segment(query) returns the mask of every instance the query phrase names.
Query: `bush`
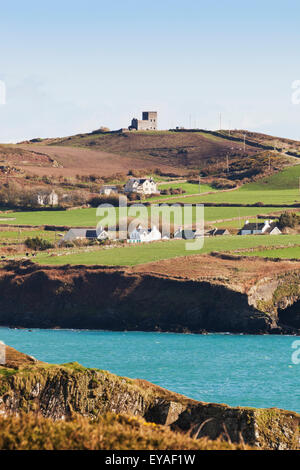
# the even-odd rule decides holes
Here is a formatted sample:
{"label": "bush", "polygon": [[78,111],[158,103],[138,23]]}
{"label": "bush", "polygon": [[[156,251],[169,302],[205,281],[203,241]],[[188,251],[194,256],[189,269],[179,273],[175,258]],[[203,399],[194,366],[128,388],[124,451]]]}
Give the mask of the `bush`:
{"label": "bush", "polygon": [[236,183],[226,179],[217,179],[219,180],[215,180],[212,182],[212,186],[216,189],[231,189],[236,187]]}
{"label": "bush", "polygon": [[35,251],[41,251],[46,250],[54,247],[55,246],[48,241],[37,237],[33,238],[27,238],[25,241],[25,245],[26,247]]}
{"label": "bush", "polygon": [[138,193],[129,193],[128,195],[128,199],[131,201],[137,201],[142,200],[142,195]]}
{"label": "bush", "polygon": [[114,206],[114,207],[118,207],[119,205],[119,196],[116,194],[112,194],[107,196],[105,195],[101,195],[92,197],[88,202],[92,207],[97,207],[102,204],[110,204]]}
{"label": "bush", "polygon": [[300,218],[296,213],[292,212],[285,212],[281,214],[279,218],[279,224],[280,228],[290,227],[292,228],[299,224],[300,222]]}

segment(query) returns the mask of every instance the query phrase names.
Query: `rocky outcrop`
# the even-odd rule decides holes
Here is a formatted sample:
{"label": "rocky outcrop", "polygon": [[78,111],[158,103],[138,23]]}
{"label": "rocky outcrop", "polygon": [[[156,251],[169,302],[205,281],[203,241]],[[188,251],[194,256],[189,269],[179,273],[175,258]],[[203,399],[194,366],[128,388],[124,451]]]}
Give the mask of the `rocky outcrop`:
{"label": "rocky outcrop", "polygon": [[76,363],[59,366],[46,364],[38,361],[30,362],[28,356],[24,357],[24,364],[19,354],[16,362],[16,356],[11,348],[7,353],[7,363],[11,366],[11,355],[15,356],[14,368],[6,365],[0,368],[0,412],[2,416],[18,415],[22,412],[38,414],[56,420],[66,420],[80,415],[91,418],[95,418],[108,412],[138,416],[157,424],[166,425],[175,430],[190,434],[196,438],[207,437],[213,440],[222,437],[233,442],[243,442],[252,446],[274,449],[292,449],[299,448],[299,434],[300,414],[276,409],[233,408],[226,405],[204,403],[195,401],[142,380],[134,380],[117,376],[105,371],[85,368]]}
{"label": "rocky outcrop", "polygon": [[[278,332],[297,333],[300,326],[297,302],[300,298],[299,288],[300,264],[265,262],[272,274],[267,276],[251,271],[254,261],[247,260],[247,265],[237,257],[229,260],[195,256],[187,258],[172,260],[171,268],[163,262],[142,267],[130,268],[89,267],[85,266],[41,267],[30,262],[7,264],[0,272],[0,325],[13,327],[66,328],[83,328],[94,329],[190,332],[200,333],[204,331],[258,333]],[[282,311],[293,304],[296,304],[295,311],[291,310],[285,321]],[[192,268],[194,263],[198,272],[193,270],[185,275],[184,271]],[[218,275],[218,270],[222,268],[222,275]],[[163,270],[170,270],[169,275]]]}

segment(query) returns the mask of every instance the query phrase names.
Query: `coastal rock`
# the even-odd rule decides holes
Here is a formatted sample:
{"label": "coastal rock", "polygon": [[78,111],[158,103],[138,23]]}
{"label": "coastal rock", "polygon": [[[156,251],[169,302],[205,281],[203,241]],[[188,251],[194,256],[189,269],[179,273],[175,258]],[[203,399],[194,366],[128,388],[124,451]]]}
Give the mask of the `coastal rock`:
{"label": "coastal rock", "polygon": [[0,325],[14,327],[63,328],[189,332],[224,332],[258,334],[280,332],[284,334],[300,334],[300,307],[300,262],[278,262],[238,257],[221,257],[205,255],[194,255],[130,268],[91,266],[63,266],[59,267],[39,266],[30,262],[13,262],[0,269]]}
{"label": "coastal rock", "polygon": [[72,363],[59,366],[36,362],[28,364],[28,356],[18,353],[18,368],[0,367],[0,415],[5,416],[19,415],[21,413],[32,413],[56,420],[68,420],[77,416],[82,416],[94,419],[108,412],[130,415],[143,418],[150,422],[169,427],[173,430],[187,433],[197,438],[206,437],[213,440],[220,438],[236,443],[243,443],[265,449],[299,449],[299,434],[300,414],[276,409],[261,409],[237,407],[230,407],[226,405],[199,402],[169,391],[144,380],[134,380],[117,376],[105,371],[85,368],[76,363]]}

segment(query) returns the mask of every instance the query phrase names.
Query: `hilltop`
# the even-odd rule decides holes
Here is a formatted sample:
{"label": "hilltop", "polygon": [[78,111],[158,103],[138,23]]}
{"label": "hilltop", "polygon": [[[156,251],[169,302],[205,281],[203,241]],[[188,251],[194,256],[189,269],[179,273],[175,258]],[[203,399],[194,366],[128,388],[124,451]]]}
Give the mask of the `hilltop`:
{"label": "hilltop", "polygon": [[[276,136],[272,136],[267,134],[255,132],[244,130],[234,130],[230,132],[230,136],[238,138],[242,140],[246,137],[246,141],[250,144],[250,142],[254,142],[263,146],[267,146],[277,150],[285,152],[288,154],[300,157],[300,142],[295,140]],[[230,131],[224,131],[223,133],[228,135]]]}
{"label": "hilltop", "polygon": [[7,362],[0,366],[0,449],[172,449],[245,449],[249,446],[266,449],[299,449],[298,429],[300,417],[297,413],[275,409],[262,409],[235,407],[219,404],[199,402],[142,380],[120,377],[103,370],[86,368],[76,363],[54,365],[41,362],[28,363],[28,356],[24,355],[24,360],[22,364],[22,355],[6,347],[8,356],[18,356],[18,363],[14,365]]}
{"label": "hilltop", "polygon": [[[279,146],[275,148],[257,141],[227,135],[225,131],[217,132],[201,130],[137,131],[101,131],[54,139],[36,139],[13,145],[0,145],[0,207],[7,208],[35,209],[38,205],[38,193],[48,193],[55,189],[62,207],[77,207],[89,204],[91,199],[99,195],[100,188],[107,183],[118,185],[120,191],[130,176],[139,177],[151,176],[160,184],[179,184],[174,194],[199,195],[199,177],[201,178],[202,192],[220,192],[206,197],[202,200],[190,198],[188,202],[237,202],[250,203],[265,202],[263,194],[252,195],[252,199],[248,201],[248,194],[223,194],[221,190],[233,190],[252,182],[263,179],[299,163],[299,159]],[[298,202],[293,193],[289,194],[288,202]],[[280,203],[280,193],[276,201],[270,193],[270,202]]]}
{"label": "hilltop", "polygon": [[[107,132],[96,132],[55,139],[36,139],[5,148],[6,158],[10,159],[14,157],[14,164],[16,161],[15,156],[16,152],[20,152],[19,166],[35,174],[40,175],[45,171],[43,167],[48,160],[47,174],[55,176],[61,175],[68,176],[96,173],[102,176],[110,176],[120,173],[126,174],[130,170],[154,171],[158,168],[161,172],[174,174],[179,176],[210,169],[211,173],[226,173],[227,157],[236,162],[252,156],[252,160],[247,162],[249,167],[254,165],[256,156],[260,159],[260,153],[266,149],[246,144],[245,146],[238,141],[234,141],[225,135],[203,131],[191,132],[187,131]],[[32,159],[41,157],[41,164],[35,164]],[[3,158],[3,147],[0,152]],[[13,156],[8,156],[11,150]],[[24,153],[26,158],[24,163]]]}

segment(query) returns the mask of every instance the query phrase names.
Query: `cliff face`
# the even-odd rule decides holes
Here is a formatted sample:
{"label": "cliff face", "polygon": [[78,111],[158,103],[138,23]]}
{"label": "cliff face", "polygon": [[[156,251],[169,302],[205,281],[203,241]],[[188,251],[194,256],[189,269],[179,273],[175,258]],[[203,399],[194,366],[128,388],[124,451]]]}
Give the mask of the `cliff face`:
{"label": "cliff face", "polygon": [[[280,332],[296,332],[300,325],[297,302],[300,298],[299,282],[300,274],[300,263],[266,263],[268,274],[258,272],[259,263],[247,260],[247,264],[236,258],[230,261],[207,256],[187,258],[172,260],[171,267],[165,262],[134,268],[113,268],[78,266],[50,267],[45,266],[41,267],[28,262],[10,264],[0,270],[0,324],[5,326],[50,328],[55,327],[121,330],[168,331],[223,331],[253,333]],[[289,309],[285,316],[284,309]]]}
{"label": "cliff face", "polygon": [[172,429],[191,433],[195,438],[206,437],[214,440],[221,436],[229,437],[232,442],[243,442],[252,446],[274,449],[284,449],[299,448],[299,437],[298,432],[300,421],[300,414],[275,409],[263,410],[247,408],[232,408],[226,405],[208,404],[192,400],[144,381],[119,377],[104,371],[85,368],[76,363],[59,366],[41,363],[27,356],[23,362],[22,357],[14,358],[14,368],[6,365],[12,366],[11,356],[15,354],[11,348],[7,349],[7,362],[0,370],[0,414],[4,416],[17,415],[21,412],[39,414],[54,420],[68,419],[80,416],[95,418],[109,412],[133,415],[146,419],[146,421],[168,426]]}

